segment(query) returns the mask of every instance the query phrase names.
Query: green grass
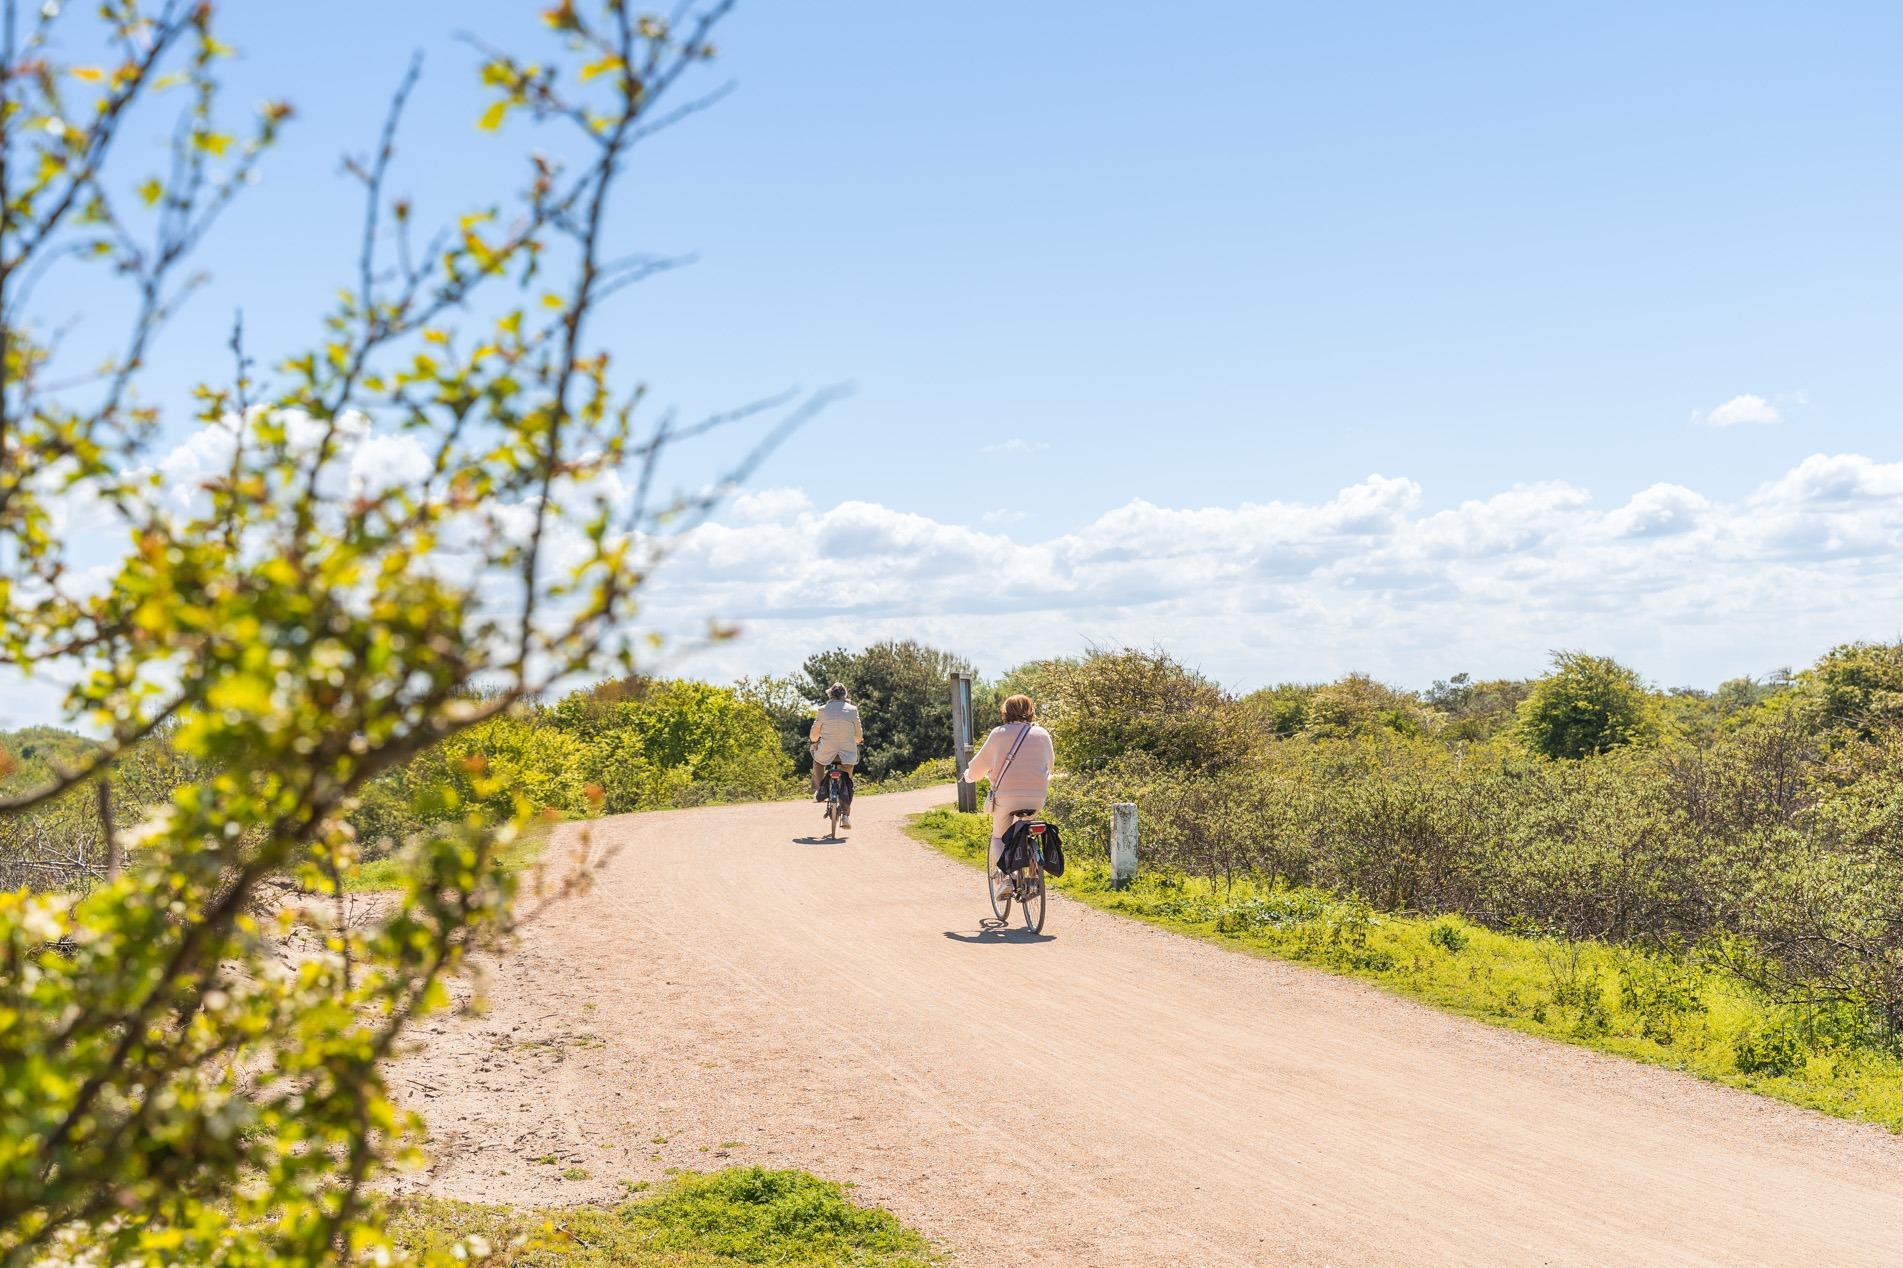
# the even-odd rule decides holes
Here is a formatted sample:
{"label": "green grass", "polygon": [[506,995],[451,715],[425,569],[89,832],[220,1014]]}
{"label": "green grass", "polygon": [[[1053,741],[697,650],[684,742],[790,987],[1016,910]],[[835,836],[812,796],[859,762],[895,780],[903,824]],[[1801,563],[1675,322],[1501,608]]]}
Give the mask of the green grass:
{"label": "green grass", "polygon": [[923,1268],[940,1263],[925,1240],[884,1210],[854,1205],[841,1187],[799,1171],[774,1171],[753,1167],[678,1176],[652,1195],[616,1206],[530,1210],[429,1199],[410,1200],[393,1205],[387,1231],[399,1249],[421,1256],[442,1256],[462,1244],[466,1253],[479,1249],[472,1236],[493,1253],[487,1263],[534,1268],[552,1264],[570,1268],[705,1268],[741,1264],[805,1265],[814,1268]]}
{"label": "green grass", "polygon": [[[1067,848],[1069,868],[1053,886],[1075,899],[1186,935],[1247,952],[1300,962],[1373,982],[1402,995],[1486,1022],[1671,1068],[1831,1114],[1903,1131],[1903,1054],[1877,1046],[1852,1017],[1780,1007],[1729,974],[1687,958],[1623,947],[1499,933],[1454,917],[1391,916],[1323,891],[1280,887],[1240,878],[1233,885],[1144,870],[1125,891],[1111,890],[1107,861],[1078,841]],[[909,828],[917,839],[961,861],[981,867],[989,837],[989,818],[943,808],[914,817]]]}
{"label": "green grass", "polygon": [[[403,861],[399,855],[393,854],[385,857],[361,863],[346,873],[343,879],[345,892],[362,892],[402,889],[404,880]],[[546,846],[546,833],[536,833],[503,850],[500,857],[506,870],[515,873],[533,867],[541,858]]]}

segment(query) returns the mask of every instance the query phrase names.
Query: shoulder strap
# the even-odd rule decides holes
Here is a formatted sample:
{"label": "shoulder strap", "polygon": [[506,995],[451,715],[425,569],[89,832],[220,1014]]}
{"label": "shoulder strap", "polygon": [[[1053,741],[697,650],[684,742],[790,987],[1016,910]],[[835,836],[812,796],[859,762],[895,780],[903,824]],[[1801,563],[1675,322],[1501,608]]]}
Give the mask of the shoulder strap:
{"label": "shoulder strap", "polygon": [[1032,724],[1027,721],[1013,745],[997,775],[991,782],[994,788],[1001,784],[1017,752],[1029,734]]}

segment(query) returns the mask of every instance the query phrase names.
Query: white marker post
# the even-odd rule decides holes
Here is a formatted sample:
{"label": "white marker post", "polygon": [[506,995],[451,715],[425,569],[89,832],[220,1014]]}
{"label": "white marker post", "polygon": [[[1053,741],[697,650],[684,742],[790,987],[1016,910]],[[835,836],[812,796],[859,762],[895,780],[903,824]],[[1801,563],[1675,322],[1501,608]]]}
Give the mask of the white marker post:
{"label": "white marker post", "polygon": [[1113,889],[1120,890],[1128,886],[1136,873],[1138,858],[1138,830],[1137,807],[1133,802],[1114,803],[1110,849]]}

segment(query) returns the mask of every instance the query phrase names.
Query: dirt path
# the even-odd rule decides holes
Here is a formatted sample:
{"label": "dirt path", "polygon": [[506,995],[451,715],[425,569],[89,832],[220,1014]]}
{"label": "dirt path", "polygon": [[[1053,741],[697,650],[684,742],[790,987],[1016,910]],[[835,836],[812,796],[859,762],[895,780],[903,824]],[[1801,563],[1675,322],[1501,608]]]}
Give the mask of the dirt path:
{"label": "dirt path", "polygon": [[[1355,983],[1189,941],[1058,899],[1041,942],[980,933],[980,878],[902,836],[903,817],[947,798],[931,790],[863,801],[849,843],[817,844],[818,811],[792,803],[627,817],[594,824],[596,846],[615,849],[590,892],[534,923],[490,979],[488,1015],[443,1022],[397,1070],[398,1086],[429,1118],[439,1160],[418,1183],[445,1196],[512,1202],[601,1201],[666,1170],[746,1163],[801,1167],[843,1181],[956,1251],[959,1264],[1903,1264],[1903,1140],[1727,1089],[1441,1015]],[[551,858],[573,849],[576,829],[564,829]]]}

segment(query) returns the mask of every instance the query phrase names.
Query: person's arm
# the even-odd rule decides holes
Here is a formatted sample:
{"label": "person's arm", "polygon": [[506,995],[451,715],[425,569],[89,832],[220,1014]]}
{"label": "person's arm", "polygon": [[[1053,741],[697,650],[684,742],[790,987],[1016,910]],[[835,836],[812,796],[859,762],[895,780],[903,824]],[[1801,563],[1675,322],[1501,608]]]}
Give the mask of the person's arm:
{"label": "person's arm", "polygon": [[862,715],[855,709],[853,717],[855,740],[855,746],[862,746],[864,742],[862,722]]}
{"label": "person's arm", "polygon": [[998,738],[1003,728],[999,727],[988,733],[980,748],[968,762],[965,775],[966,782],[975,784],[991,775],[991,765],[998,760]]}
{"label": "person's arm", "polygon": [[809,744],[817,744],[822,736],[823,710],[816,714],[809,732]]}

